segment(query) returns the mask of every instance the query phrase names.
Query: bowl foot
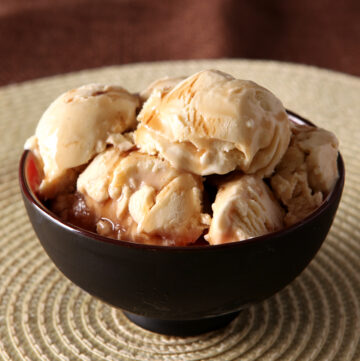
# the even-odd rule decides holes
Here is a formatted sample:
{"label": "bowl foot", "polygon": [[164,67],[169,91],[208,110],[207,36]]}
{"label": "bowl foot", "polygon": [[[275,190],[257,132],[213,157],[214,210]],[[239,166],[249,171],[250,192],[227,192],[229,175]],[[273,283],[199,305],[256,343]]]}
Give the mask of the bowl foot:
{"label": "bowl foot", "polygon": [[224,327],[234,319],[239,313],[240,311],[219,316],[193,320],[166,320],[151,318],[130,313],[123,311],[127,318],[137,325],[147,330],[162,334],[176,336],[192,336],[212,331]]}

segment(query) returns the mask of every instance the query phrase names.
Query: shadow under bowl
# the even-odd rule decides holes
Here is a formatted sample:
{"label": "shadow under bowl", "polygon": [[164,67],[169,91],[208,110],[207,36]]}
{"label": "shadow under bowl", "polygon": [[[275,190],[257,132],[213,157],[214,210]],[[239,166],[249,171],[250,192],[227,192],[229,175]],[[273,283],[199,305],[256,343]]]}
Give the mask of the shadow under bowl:
{"label": "shadow under bowl", "polygon": [[[236,316],[241,309],[270,297],[290,283],[300,274],[313,258],[324,241],[333,221],[343,191],[345,171],[342,158],[339,153],[338,160],[339,178],[333,190],[318,209],[302,221],[290,227],[277,232],[238,242],[214,246],[206,245],[186,247],[174,247],[145,245],[107,238],[64,222],[41,203],[34,191],[34,183],[37,177],[32,153],[26,150],[21,157],[19,173],[21,190],[27,212],[33,227],[43,247],[58,269],[71,281],[92,295],[109,304],[124,311],[128,318],[137,324],[149,330],[165,334],[184,336],[199,334],[224,326]],[[289,111],[289,117],[296,121],[310,123]]]}

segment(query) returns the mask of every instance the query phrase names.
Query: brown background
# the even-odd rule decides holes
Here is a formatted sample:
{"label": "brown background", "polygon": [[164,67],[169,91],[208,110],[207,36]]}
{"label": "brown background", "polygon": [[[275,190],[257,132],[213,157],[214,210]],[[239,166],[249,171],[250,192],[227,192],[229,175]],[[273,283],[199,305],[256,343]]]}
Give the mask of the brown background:
{"label": "brown background", "polygon": [[300,1],[252,0],[183,0],[179,1],[165,0],[104,0],[0,0],[0,85],[66,72],[95,67],[133,62],[178,59],[220,58],[227,57],[258,59],[270,59],[310,64],[360,76],[360,0],[304,0]]}

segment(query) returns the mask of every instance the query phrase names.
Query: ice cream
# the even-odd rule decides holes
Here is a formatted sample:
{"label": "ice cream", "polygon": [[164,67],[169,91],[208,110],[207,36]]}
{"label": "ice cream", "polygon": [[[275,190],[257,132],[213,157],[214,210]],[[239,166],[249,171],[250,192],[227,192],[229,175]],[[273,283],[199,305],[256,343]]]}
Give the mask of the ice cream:
{"label": "ice cream", "polygon": [[58,97],[48,108],[42,116],[36,129],[35,135],[27,141],[25,148],[34,150],[43,168],[44,177],[39,190],[44,197],[50,198],[67,186],[77,174],[73,169],[87,163],[97,154],[103,151],[108,143],[117,144],[123,148],[130,145],[127,140],[120,134],[136,126],[136,110],[139,105],[139,100],[137,96],[131,94],[121,87],[95,84],[90,84],[67,92]]}
{"label": "ice cream", "polygon": [[184,169],[198,175],[225,174],[234,170],[240,170],[246,173],[255,173],[261,176],[269,176],[286,151],[290,138],[288,117],[282,104],[271,92],[250,81],[238,80],[227,74],[213,70],[208,70],[197,73],[181,82],[168,92],[163,93],[154,91],[144,105],[138,117],[140,123],[134,135],[135,141],[141,151],[151,154],[158,154],[169,161],[174,167]]}
{"label": "ice cream", "polygon": [[266,184],[260,177],[252,175],[236,175],[238,176],[232,177],[221,185],[217,193],[215,201],[212,205],[213,215],[211,224],[208,235],[205,237],[209,243],[213,245],[232,242],[239,241],[266,234],[281,229],[283,226],[284,211]]}
{"label": "ice cream", "polygon": [[166,161],[153,156],[136,152],[122,153],[115,148],[110,148],[96,157],[88,166],[79,177],[77,183],[77,189],[83,195],[91,211],[97,215],[99,233],[121,239],[125,239],[142,243],[158,243],[170,245],[184,245],[195,242],[209,225],[210,221],[210,216],[202,212],[202,195],[203,187],[200,177],[174,168]]}
{"label": "ice cream", "polygon": [[39,198],[63,220],[110,238],[140,243],[173,246],[208,243],[214,245],[244,240],[276,231],[300,221],[316,209],[333,188],[338,176],[337,169],[338,143],[334,135],[322,129],[293,123],[289,118],[281,102],[269,91],[251,81],[236,79],[229,75],[215,70],[206,70],[185,78],[164,78],[156,81],[138,95],[132,94],[117,86],[91,84],[70,91],[62,95],[51,104],[40,120],[35,135],[28,140],[25,147],[32,150],[38,160],[42,181],[38,190]]}
{"label": "ice cream", "polygon": [[318,207],[322,203],[323,199],[332,189],[338,177],[337,163],[338,149],[338,141],[332,133],[320,128],[301,125],[293,125],[291,143],[283,158],[276,168],[275,173],[271,178],[271,185],[276,195],[287,208],[287,213],[285,217],[285,225],[291,225],[304,218]]}

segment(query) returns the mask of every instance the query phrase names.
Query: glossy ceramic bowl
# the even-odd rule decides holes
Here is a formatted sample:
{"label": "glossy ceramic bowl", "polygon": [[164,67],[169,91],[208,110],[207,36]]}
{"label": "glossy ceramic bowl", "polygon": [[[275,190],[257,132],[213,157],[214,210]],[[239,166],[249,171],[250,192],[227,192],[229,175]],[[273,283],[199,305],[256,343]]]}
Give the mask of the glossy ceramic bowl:
{"label": "glossy ceramic bowl", "polygon": [[[344,183],[344,165],[340,153],[338,159],[338,167],[340,176],[332,192],[318,209],[305,219],[289,228],[273,233],[243,241],[223,245],[209,246],[172,247],[144,245],[110,239],[79,228],[62,221],[39,201],[33,190],[37,177],[32,153],[25,151],[22,156],[20,164],[20,185],[27,212],[34,229],[44,249],[61,272],[74,283],[92,295],[113,306],[122,309],[131,320],[144,328],[161,333],[176,335],[192,335],[212,330],[223,326],[233,319],[241,309],[270,297],[294,280],[304,269],[316,254],[328,233],[338,207]],[[289,113],[292,120],[303,121],[299,116]]]}

